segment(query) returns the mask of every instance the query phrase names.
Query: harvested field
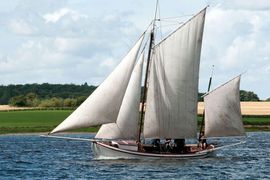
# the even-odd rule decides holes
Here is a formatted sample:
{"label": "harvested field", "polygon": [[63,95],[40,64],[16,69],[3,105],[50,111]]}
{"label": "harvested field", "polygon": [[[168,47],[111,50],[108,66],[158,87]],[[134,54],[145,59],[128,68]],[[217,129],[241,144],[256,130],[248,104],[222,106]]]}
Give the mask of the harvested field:
{"label": "harvested field", "polygon": [[[242,115],[252,115],[259,116],[270,115],[270,102],[241,102],[241,109]],[[202,114],[204,107],[204,106],[203,102],[199,102],[198,105],[198,114]]]}
{"label": "harvested field", "polygon": [[270,102],[241,102],[241,108],[242,108],[241,110],[243,115],[270,115]]}
{"label": "harvested field", "polygon": [[[270,114],[270,102],[241,102],[241,107],[242,115],[262,116],[264,115],[269,116]],[[7,105],[0,105],[0,111],[18,110],[29,109],[33,109],[33,107],[14,107]],[[199,102],[198,105],[198,114],[202,114],[204,107],[204,106],[203,102]]]}
{"label": "harvested field", "polygon": [[31,107],[17,107],[6,105],[0,105],[0,111],[4,111],[15,110],[19,110],[30,109],[34,109]]}

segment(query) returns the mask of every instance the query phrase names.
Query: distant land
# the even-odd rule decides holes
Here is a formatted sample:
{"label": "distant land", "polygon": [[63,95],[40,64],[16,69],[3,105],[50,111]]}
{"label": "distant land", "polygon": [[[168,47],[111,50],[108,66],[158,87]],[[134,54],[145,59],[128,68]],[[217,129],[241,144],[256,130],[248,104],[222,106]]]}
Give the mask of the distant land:
{"label": "distant land", "polygon": [[[73,112],[73,109],[20,109],[12,109],[14,110],[2,111],[0,110],[0,134],[21,133],[40,133],[49,132],[53,129],[59,124],[67,117]],[[246,131],[270,131],[270,116],[247,116],[243,115],[243,122],[245,126]],[[90,128],[84,128],[72,132],[97,132],[99,127],[92,127]],[[198,114],[197,120],[198,118],[198,125],[201,125],[202,116]],[[263,101],[258,103],[264,103]],[[8,108],[6,106],[2,108]],[[0,108],[1,109],[1,104]]]}
{"label": "distant land", "polygon": [[[0,85],[0,105],[6,105],[8,104],[12,106],[23,107],[76,107],[80,105],[98,86],[89,85],[85,83],[81,85],[69,84],[51,84],[47,83],[39,84],[33,83],[35,84],[28,84],[20,85],[22,84],[14,85]],[[255,92],[242,90],[240,92],[240,101],[261,101]],[[205,93],[198,93],[198,101],[203,101],[201,96]],[[270,97],[266,100],[270,101]]]}
{"label": "distant land", "polygon": [[[45,83],[43,84],[34,84],[16,85],[0,86],[0,111],[0,134],[17,133],[49,132],[65,119],[68,115],[88,97],[97,87],[89,85],[86,83],[81,85],[67,84],[51,84]],[[240,93],[241,105],[244,125],[247,131],[270,131],[270,102],[261,101],[255,93],[248,91],[241,90]],[[198,102],[198,124],[201,121],[203,108],[203,102]],[[78,130],[78,132],[97,132],[98,127]],[[205,93],[198,93],[199,101],[202,101],[201,96]]]}
{"label": "distant land", "polygon": [[71,98],[77,98],[81,97],[83,100],[91,94],[96,88],[96,86],[89,85],[85,83],[81,85],[69,84],[56,84],[42,83],[44,84],[40,84],[10,85],[0,85],[0,104],[4,105],[9,104],[10,104],[10,100],[15,97],[26,96],[30,94],[31,93],[30,97],[28,98],[32,99],[35,98],[41,100],[55,98],[60,98],[64,99]]}

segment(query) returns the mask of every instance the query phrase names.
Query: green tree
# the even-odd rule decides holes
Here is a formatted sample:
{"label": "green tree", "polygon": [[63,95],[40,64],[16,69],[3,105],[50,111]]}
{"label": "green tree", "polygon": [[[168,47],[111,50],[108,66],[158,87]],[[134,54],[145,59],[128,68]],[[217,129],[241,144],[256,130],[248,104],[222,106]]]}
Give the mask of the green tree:
{"label": "green tree", "polygon": [[21,107],[27,106],[26,98],[22,95],[18,96],[16,96],[11,98],[9,102],[9,105]]}
{"label": "green tree", "polygon": [[25,97],[26,101],[26,106],[33,107],[38,106],[39,102],[37,94],[36,94],[32,92],[28,93]]}
{"label": "green tree", "polygon": [[68,99],[64,99],[63,104],[64,107],[76,107],[77,103],[77,100],[73,98],[66,98]]}
{"label": "green tree", "polygon": [[52,101],[53,107],[62,107],[63,105],[63,99],[62,98],[58,98],[54,97],[50,99]]}
{"label": "green tree", "polygon": [[25,106],[30,107],[34,107],[38,105],[39,103],[39,101],[37,95],[34,93],[31,92],[25,95],[21,95],[12,97],[9,102],[10,105],[14,106],[25,107]]}
{"label": "green tree", "polygon": [[77,97],[76,103],[77,101],[76,106],[82,105],[81,104],[88,98],[86,96],[81,96]]}
{"label": "green tree", "polygon": [[37,95],[39,100],[40,99],[49,99],[55,97],[66,99],[67,98],[77,98],[81,96],[83,96],[88,97],[96,88],[96,86],[90,86],[86,83],[82,84],[83,85],[65,84],[52,84],[45,83],[41,84],[36,84],[14,85],[7,85],[9,86],[0,85],[0,104],[8,104],[12,97],[23,95],[27,95],[29,93],[33,93]]}
{"label": "green tree", "polygon": [[54,98],[42,100],[39,105],[39,107],[63,107],[63,100],[64,99],[60,98],[52,97]]}
{"label": "green tree", "polygon": [[40,101],[39,107],[53,107],[52,101],[49,99],[43,99],[45,100],[41,100],[41,103]]}
{"label": "green tree", "polygon": [[260,101],[259,97],[254,92],[250,91],[240,90],[240,101]]}

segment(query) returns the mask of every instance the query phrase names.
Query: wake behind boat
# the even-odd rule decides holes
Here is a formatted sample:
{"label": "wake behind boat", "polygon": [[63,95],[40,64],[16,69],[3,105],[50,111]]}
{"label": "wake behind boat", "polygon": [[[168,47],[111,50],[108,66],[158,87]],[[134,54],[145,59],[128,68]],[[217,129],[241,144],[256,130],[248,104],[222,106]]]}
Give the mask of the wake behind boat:
{"label": "wake behind boat", "polygon": [[[102,125],[92,142],[92,150],[97,158],[173,158],[177,159],[190,158],[200,158],[212,155],[217,148],[211,144],[207,144],[206,137],[245,136],[241,115],[239,91],[240,76],[236,77],[212,91],[207,93],[204,97],[205,105],[205,112],[200,130],[199,137],[197,137],[197,107],[200,58],[206,10],[205,8],[179,27],[166,38],[155,44],[155,22],[161,19],[154,18],[150,31],[146,30],[121,62],[100,86],[66,119],[49,134],[52,134],[85,127]],[[141,98],[141,89],[144,60],[144,51],[148,42],[148,53],[146,65],[143,94]],[[199,139],[196,144],[186,144],[186,139]],[[144,41],[144,37],[149,34],[149,41]],[[150,138],[151,143],[144,143]],[[211,80],[208,89],[210,89]]]}

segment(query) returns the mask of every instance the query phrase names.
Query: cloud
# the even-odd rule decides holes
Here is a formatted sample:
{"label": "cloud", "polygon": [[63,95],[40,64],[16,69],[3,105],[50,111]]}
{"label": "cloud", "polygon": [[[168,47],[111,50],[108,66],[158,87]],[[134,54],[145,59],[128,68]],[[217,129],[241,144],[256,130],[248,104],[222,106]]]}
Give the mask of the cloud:
{"label": "cloud", "polygon": [[[140,33],[134,24],[130,23],[126,18],[129,14],[121,12],[117,12],[112,15],[109,11],[100,15],[90,17],[73,9],[66,4],[59,7],[55,6],[53,11],[49,8],[45,7],[44,9],[37,8],[39,12],[32,6],[26,5],[16,8],[16,12],[12,11],[3,14],[7,20],[0,19],[3,25],[7,27],[9,31],[0,31],[4,37],[2,42],[11,43],[9,38],[13,38],[12,44],[7,46],[7,50],[0,54],[0,75],[2,78],[1,84],[18,83],[41,83],[45,82],[58,83],[83,83],[87,81],[90,84],[94,84],[98,85],[118,63],[132,45]],[[19,35],[14,38],[14,34]],[[0,47],[5,45],[0,43]]]}
{"label": "cloud", "polygon": [[71,39],[60,37],[58,37],[54,39],[54,47],[59,51],[64,53],[67,52],[67,53],[71,51],[72,51],[78,47],[75,47],[79,45],[77,45],[78,43]]}
{"label": "cloud", "polygon": [[224,1],[218,1],[222,3],[223,7],[233,9],[238,9],[255,10],[269,10],[270,8],[270,1],[268,0],[228,0]]}
{"label": "cloud", "polygon": [[75,11],[68,8],[63,8],[61,9],[56,11],[52,13],[50,13],[43,15],[44,20],[45,18],[46,23],[55,23],[61,19],[63,17],[67,15],[70,15],[73,21],[77,21],[81,18],[85,18],[88,16],[84,15],[83,15]]}
{"label": "cloud", "polygon": [[110,58],[103,60],[101,64],[99,65],[102,66],[106,66],[111,68],[115,66],[116,64],[115,65],[115,60],[111,58]]}
{"label": "cloud", "polygon": [[[43,1],[19,0],[3,6],[10,9],[0,10],[1,39],[0,44],[0,68],[1,84],[18,83],[41,83],[45,82],[56,83],[81,83],[98,84],[106,77],[125,55],[135,42],[151,20],[153,13],[148,10],[154,8],[151,2],[138,1],[131,3],[127,1],[83,1],[49,0]],[[267,89],[270,70],[270,43],[268,42],[270,29],[270,1],[259,0],[255,1],[236,0],[214,1],[210,0],[200,1],[184,2],[184,11],[182,6],[178,6],[179,1],[175,0],[169,5],[165,3],[160,7],[162,17],[171,17],[179,14],[193,14],[209,1],[210,7],[207,11],[203,44],[200,77],[200,87],[204,92],[213,63],[215,67],[213,83],[213,88],[232,77],[244,71],[249,71],[243,77],[242,89],[253,90],[263,99],[270,95],[260,89]]]}
{"label": "cloud", "polygon": [[[268,36],[269,29],[268,25],[270,21],[267,17],[270,16],[270,12],[253,11],[241,10],[229,10],[218,7],[210,10],[206,18],[205,39],[208,40],[204,42],[207,49],[216,53],[212,54],[208,52],[207,54],[213,56],[210,58],[220,62],[222,67],[227,66],[224,63],[230,62],[233,63],[234,61],[236,66],[237,64],[245,59],[249,59],[263,56],[267,53],[267,49],[265,49],[267,42],[264,38]],[[249,53],[253,51],[253,54]],[[229,65],[230,68],[233,67]]]}
{"label": "cloud", "polygon": [[8,25],[9,30],[14,33],[20,35],[30,35],[36,32],[36,28],[32,26],[23,20],[21,19],[14,19],[10,20],[10,21]]}
{"label": "cloud", "polygon": [[[215,64],[214,82],[213,87],[217,86],[240,73],[247,71],[247,73],[243,75],[242,88],[248,90],[252,90],[258,93],[259,97],[263,99],[267,98],[266,92],[264,92],[267,88],[265,84],[269,82],[270,72],[268,71],[270,64],[269,60],[270,54],[270,48],[269,43],[266,39],[269,37],[270,11],[266,11],[265,9],[256,8],[250,9],[245,6],[236,8],[233,4],[233,8],[229,8],[223,4],[219,4],[218,6],[214,6],[209,9],[206,18],[205,30],[202,55],[202,65],[201,74],[203,78],[199,80],[202,89],[207,83],[211,70],[211,65]],[[256,86],[264,87],[265,90],[259,90]]]}

